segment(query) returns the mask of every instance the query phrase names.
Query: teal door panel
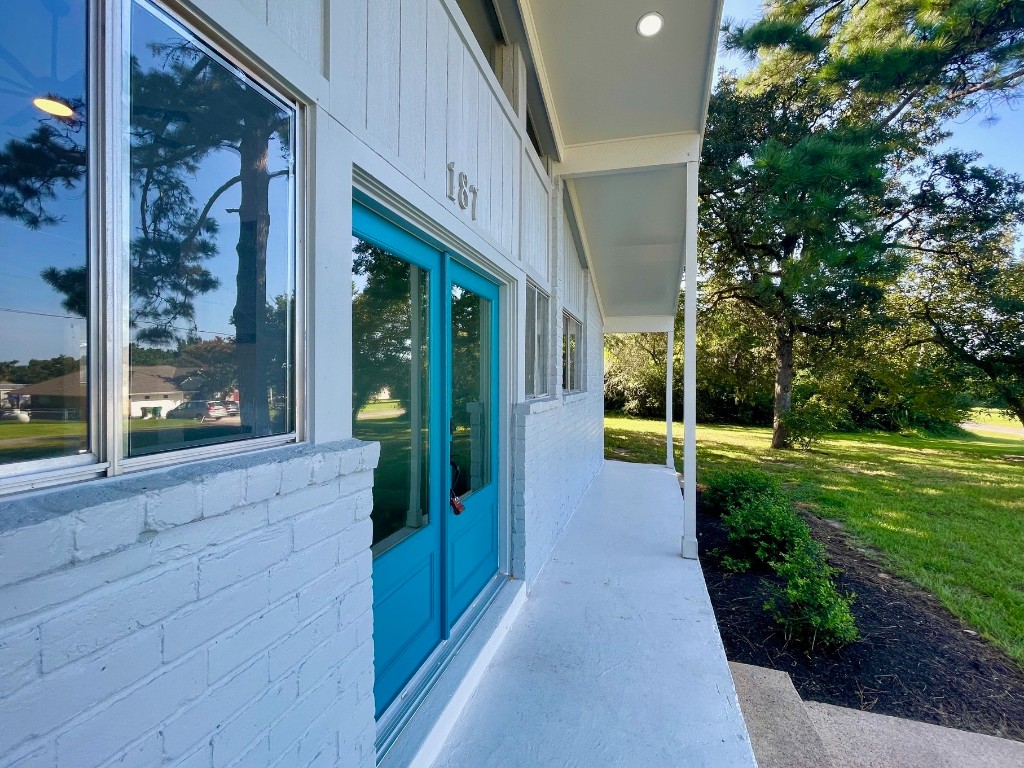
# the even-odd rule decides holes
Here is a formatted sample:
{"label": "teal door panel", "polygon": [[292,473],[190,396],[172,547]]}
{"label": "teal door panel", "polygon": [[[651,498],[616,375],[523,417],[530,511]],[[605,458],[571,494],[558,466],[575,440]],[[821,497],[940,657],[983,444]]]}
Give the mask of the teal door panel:
{"label": "teal door panel", "polygon": [[447,624],[449,630],[498,570],[498,464],[500,432],[498,425],[498,340],[499,294],[497,285],[457,262],[449,261],[449,300],[447,310],[449,390],[449,464],[452,476],[452,489],[461,499],[464,509],[459,515],[449,509],[445,532]]}

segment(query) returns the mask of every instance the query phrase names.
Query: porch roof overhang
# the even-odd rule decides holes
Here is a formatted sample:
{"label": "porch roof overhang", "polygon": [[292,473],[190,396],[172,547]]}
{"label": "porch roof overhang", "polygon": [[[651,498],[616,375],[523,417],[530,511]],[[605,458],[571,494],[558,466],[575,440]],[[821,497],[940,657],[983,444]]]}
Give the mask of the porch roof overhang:
{"label": "porch roof overhang", "polygon": [[[520,0],[522,18],[555,144],[555,173],[566,178],[568,192],[605,321],[605,331],[667,331],[675,316],[683,270],[688,205],[695,205],[695,185],[688,179],[687,164],[699,161],[723,0],[663,0],[653,6],[649,0]],[[640,17],[654,10],[664,17],[664,28],[655,37],[642,38],[635,28]]]}

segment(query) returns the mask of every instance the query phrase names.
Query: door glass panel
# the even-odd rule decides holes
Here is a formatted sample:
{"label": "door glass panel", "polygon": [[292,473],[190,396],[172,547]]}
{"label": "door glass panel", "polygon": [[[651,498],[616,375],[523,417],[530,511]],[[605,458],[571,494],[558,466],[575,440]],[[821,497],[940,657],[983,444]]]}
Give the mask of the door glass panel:
{"label": "door glass panel", "polygon": [[451,295],[452,376],[451,457],[452,488],[460,496],[465,496],[489,484],[491,471],[490,426],[487,416],[490,412],[491,372],[491,302],[467,289],[453,284]]}
{"label": "door glass panel", "polygon": [[429,523],[428,484],[429,410],[429,273],[358,237],[353,237],[353,380],[354,434],[359,439],[381,442],[381,454],[373,483],[373,554],[380,554]]}

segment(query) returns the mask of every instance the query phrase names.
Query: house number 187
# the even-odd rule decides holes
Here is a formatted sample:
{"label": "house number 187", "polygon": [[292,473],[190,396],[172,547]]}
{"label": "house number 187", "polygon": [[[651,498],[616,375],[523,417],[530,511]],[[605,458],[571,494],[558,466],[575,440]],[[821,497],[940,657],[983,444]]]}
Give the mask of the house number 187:
{"label": "house number 187", "polygon": [[462,210],[470,208],[472,221],[477,219],[477,206],[478,188],[469,182],[468,176],[463,172],[459,172],[456,176],[455,163],[450,161],[447,165],[448,181],[448,190],[447,195],[450,200],[456,201]]}

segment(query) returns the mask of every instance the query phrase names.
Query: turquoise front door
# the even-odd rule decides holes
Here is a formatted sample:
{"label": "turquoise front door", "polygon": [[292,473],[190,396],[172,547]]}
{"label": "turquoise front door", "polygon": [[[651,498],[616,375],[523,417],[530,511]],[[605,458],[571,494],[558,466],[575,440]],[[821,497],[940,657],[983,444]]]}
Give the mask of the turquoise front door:
{"label": "turquoise front door", "polygon": [[497,419],[498,289],[493,282],[360,204],[353,205],[353,393],[355,437],[381,442],[381,455],[375,475],[373,497],[373,570],[376,715],[385,711],[430,656],[448,637],[470,604],[496,574],[498,565],[498,423]]}

